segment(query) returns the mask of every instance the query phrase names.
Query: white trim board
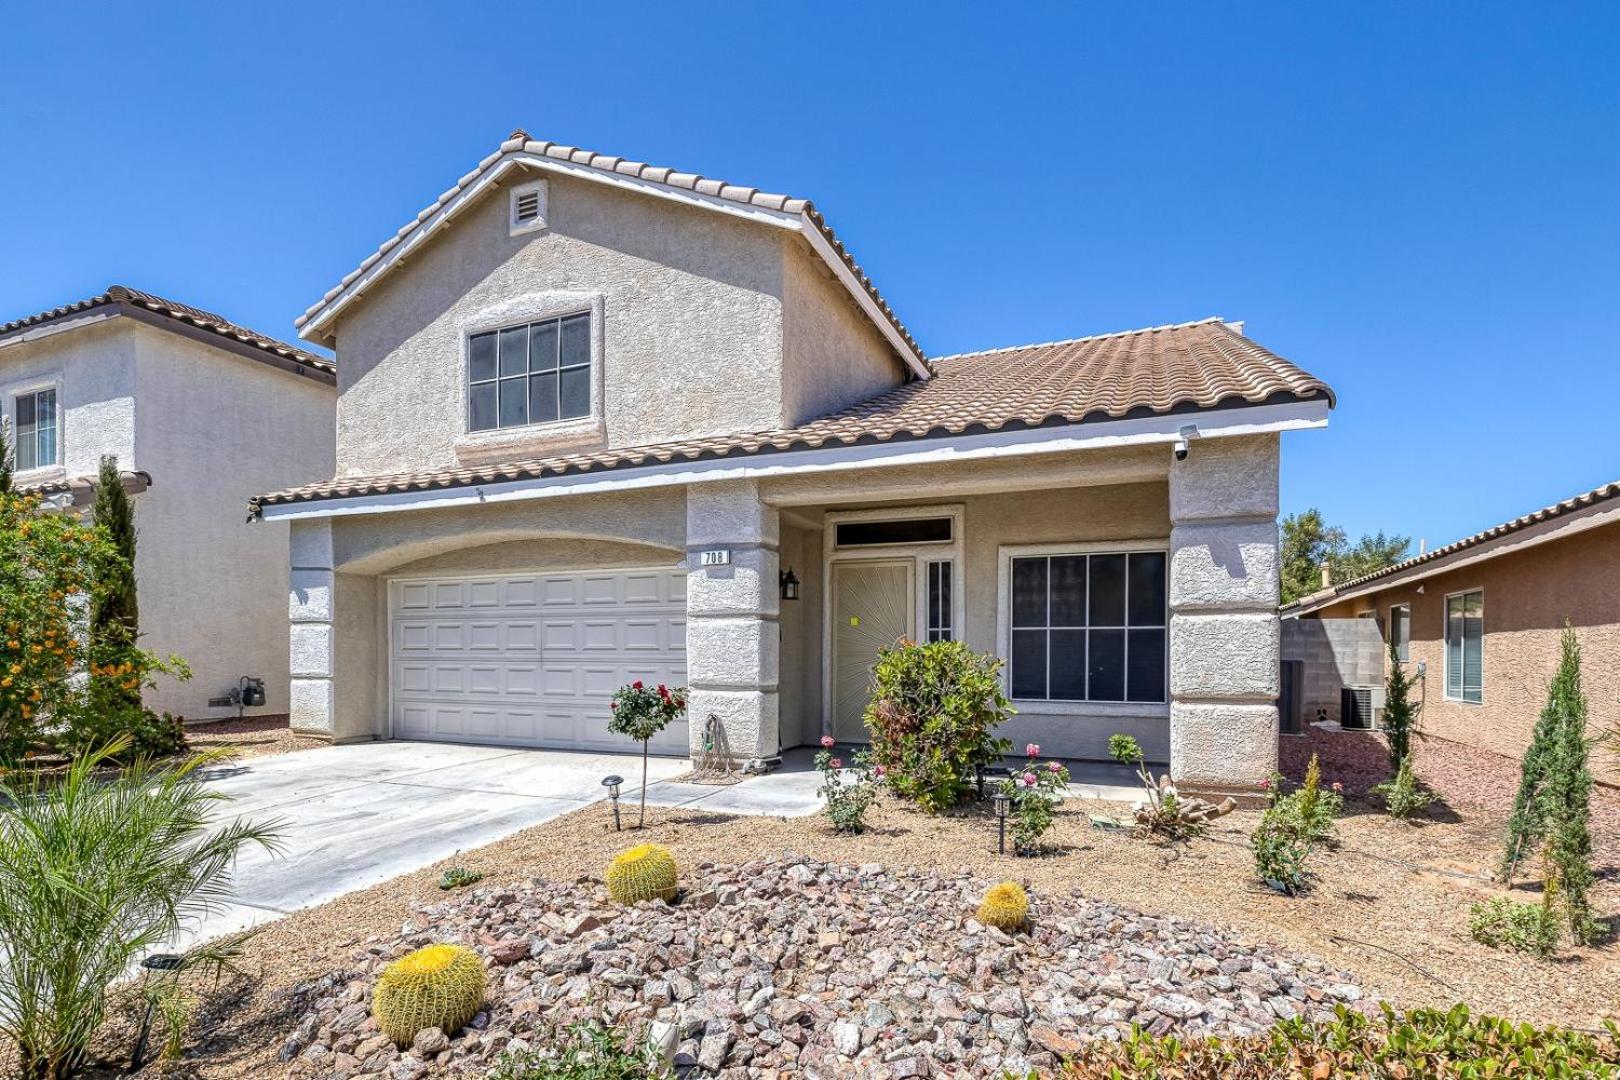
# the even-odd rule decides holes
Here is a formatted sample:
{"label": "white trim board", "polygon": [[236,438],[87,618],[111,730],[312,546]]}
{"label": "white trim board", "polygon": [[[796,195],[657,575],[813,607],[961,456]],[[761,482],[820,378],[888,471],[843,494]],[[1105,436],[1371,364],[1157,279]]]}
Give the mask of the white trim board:
{"label": "white trim board", "polygon": [[1175,443],[1182,428],[1195,423],[1202,439],[1323,428],[1327,423],[1329,406],[1325,400],[1308,401],[1121,420],[994,432],[979,435],[909,440],[717,458],[419,491],[393,492],[264,505],[259,512],[262,520],[291,520],[529,500],[546,497],[686,485],[696,483],[822,473],[908,465],[937,465],[1070,451]]}

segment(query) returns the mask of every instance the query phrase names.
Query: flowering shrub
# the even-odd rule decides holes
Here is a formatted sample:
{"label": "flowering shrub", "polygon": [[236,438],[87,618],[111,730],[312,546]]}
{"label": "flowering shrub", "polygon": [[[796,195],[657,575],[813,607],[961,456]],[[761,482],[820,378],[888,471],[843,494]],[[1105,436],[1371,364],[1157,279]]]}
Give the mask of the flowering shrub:
{"label": "flowering shrub", "polygon": [[1310,877],[1306,864],[1311,851],[1318,846],[1333,846],[1335,821],[1342,808],[1342,785],[1336,782],[1327,790],[1321,790],[1319,761],[1313,754],[1303,784],[1293,792],[1283,793],[1283,777],[1275,774],[1260,785],[1271,801],[1251,839],[1259,876],[1278,891],[1295,894],[1304,890]]}
{"label": "flowering shrub", "polygon": [[686,713],[685,687],[670,688],[663,684],[648,689],[641,679],[615,692],[610,704],[611,714],[607,730],[643,742],[643,772],[637,828],[644,824],[648,765],[648,741]]}
{"label": "flowering shrub", "polygon": [[884,768],[889,787],[931,814],[951,808],[974,792],[974,770],[999,762],[1012,745],[993,732],[1012,712],[1001,689],[999,657],[975,652],[957,640],[918,644],[903,640],[881,651],[874,669],[872,695],[863,719],[872,737],[872,761]]}
{"label": "flowering shrub", "polygon": [[1041,839],[1052,827],[1056,806],[1062,801],[1069,779],[1068,770],[1058,761],[1039,762],[1040,746],[1031,742],[1025,747],[1027,762],[999,785],[1001,793],[1010,799],[1015,854],[1032,856],[1041,850]]}
{"label": "flowering shrub", "polygon": [[835,755],[836,742],[830,735],[821,739],[821,748],[813,763],[822,776],[822,784],[817,793],[826,801],[825,813],[836,832],[858,834],[864,831],[864,815],[876,797],[878,784],[885,778],[886,768],[872,765],[870,752],[865,750],[852,751],[848,762]]}

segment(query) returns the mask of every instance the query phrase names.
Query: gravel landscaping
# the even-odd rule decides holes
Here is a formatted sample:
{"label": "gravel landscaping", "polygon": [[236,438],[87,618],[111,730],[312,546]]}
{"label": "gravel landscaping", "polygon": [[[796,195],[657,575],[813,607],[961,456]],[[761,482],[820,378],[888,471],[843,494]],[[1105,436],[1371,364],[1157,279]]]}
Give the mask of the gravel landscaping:
{"label": "gravel landscaping", "polygon": [[186,725],[187,743],[194,749],[228,749],[238,758],[258,757],[316,748],[328,745],[325,740],[293,733],[285,715],[215,721]]}
{"label": "gravel landscaping", "polygon": [[[1134,1023],[1154,1032],[1253,1034],[1281,1017],[1330,1015],[1335,1002],[1361,1003],[1364,995],[1349,975],[1271,947],[1249,945],[1189,920],[1148,916],[1075,894],[1033,897],[1029,933],[1006,934],[972,919],[989,881],[971,875],[818,863],[789,856],[737,866],[702,865],[686,876],[681,900],[618,907],[597,878],[478,889],[448,902],[418,906],[401,932],[363,943],[366,959],[351,970],[294,988],[293,1001],[311,1005],[280,1051],[296,1077],[385,1075],[400,1080],[441,1073],[480,1075],[502,1049],[524,1047],[544,1023],[602,1016],[649,1034],[705,1074],[742,1077],[988,1075],[1048,1068],[1086,1037],[1120,1038]],[[403,1054],[376,1031],[367,1008],[377,973],[387,961],[430,942],[466,943],[486,957],[492,970],[490,1001],[466,1034],[431,1029]]]}

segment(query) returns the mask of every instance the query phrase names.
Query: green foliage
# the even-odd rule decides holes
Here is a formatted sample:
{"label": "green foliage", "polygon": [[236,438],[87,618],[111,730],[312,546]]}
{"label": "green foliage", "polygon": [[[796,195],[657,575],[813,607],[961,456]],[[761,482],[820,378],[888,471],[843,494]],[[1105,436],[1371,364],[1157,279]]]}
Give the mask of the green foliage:
{"label": "green foliage", "polygon": [[9,420],[0,416],[0,495],[10,494],[13,490],[14,485],[15,461]]}
{"label": "green foliage", "polygon": [[1281,776],[1274,777],[1264,785],[1271,794],[1272,803],[1264,812],[1251,840],[1259,876],[1280,891],[1295,895],[1305,889],[1310,879],[1307,863],[1311,853],[1317,846],[1332,846],[1335,836],[1335,824],[1344,804],[1336,783],[1329,791],[1321,788],[1319,762],[1313,754],[1303,785],[1283,795]]}
{"label": "green foliage", "polygon": [[485,1080],[672,1080],[674,1075],[663,1061],[656,1048],[644,1040],[626,1035],[597,1018],[568,1025],[550,1024],[530,1039],[540,1048],[504,1053]]}
{"label": "green foliage", "polygon": [[1000,681],[1001,660],[993,655],[977,653],[958,641],[943,641],[920,645],[903,641],[881,651],[874,669],[872,695],[863,719],[872,737],[872,756],[892,789],[930,814],[949,809],[973,793],[975,768],[996,764],[1012,743],[995,735],[995,728],[1011,715]]}
{"label": "green foliage", "polygon": [[[92,521],[104,534],[119,557],[103,564],[99,586],[92,595],[90,615],[90,638],[104,648],[133,647],[139,636],[139,614],[135,573],[137,537],[132,504],[123,486],[116,458],[110,455],[101,457],[96,497],[92,511]],[[140,704],[139,686],[123,692],[131,694],[134,705]]]}
{"label": "green foliage", "polygon": [[[198,768],[219,758],[204,754],[179,765],[159,767],[138,762],[111,780],[97,774],[108,761],[127,747],[117,744],[84,755],[52,782],[18,773],[0,779],[0,956],[0,1035],[16,1043],[25,1080],[62,1080],[82,1063],[90,1040],[105,1015],[108,985],[125,977],[137,958],[173,939],[182,925],[229,898],[232,868],[239,851],[252,843],[276,850],[272,827],[240,819],[212,824],[229,797],[203,783]],[[205,961],[215,945],[198,947]]]}
{"label": "green foliage", "polygon": [[1547,700],[1532,731],[1532,736],[1521,760],[1521,779],[1509,820],[1504,854],[1499,876],[1503,882],[1510,881],[1519,862],[1538,848],[1547,831],[1546,794],[1565,721],[1573,710],[1579,709],[1584,727],[1585,702],[1581,694],[1578,665],[1571,671],[1566,648],[1555,677],[1549,686]]}
{"label": "green foliage", "polygon": [[1321,568],[1328,566],[1334,580],[1341,582],[1386,568],[1407,558],[1410,547],[1410,537],[1388,536],[1382,532],[1363,536],[1352,546],[1342,528],[1327,525],[1319,511],[1313,508],[1284,519],[1281,528],[1281,599],[1286,604],[1321,590]]}
{"label": "green foliage", "polygon": [[628,905],[656,899],[671,903],[677,894],[677,865],[670,852],[662,846],[650,843],[634,846],[612,860],[605,875],[608,892],[617,903]]}
{"label": "green foliage", "polygon": [[[854,834],[865,832],[864,816],[877,796],[877,784],[882,778],[884,769],[872,767],[870,751],[862,750],[853,752],[848,762],[834,755],[835,741],[829,736],[822,739],[822,748],[814,759],[815,768],[822,774],[822,783],[817,793],[826,801],[825,813],[836,832]],[[853,776],[846,776],[846,765]]]}
{"label": "green foliage", "polygon": [[1448,1010],[1419,1009],[1402,1015],[1386,1005],[1372,1019],[1339,1007],[1333,1020],[1315,1024],[1296,1019],[1280,1023],[1265,1034],[1231,1039],[1155,1037],[1136,1030],[1122,1042],[1092,1041],[1065,1064],[1065,1075],[1075,1080],[1274,1080],[1281,1077],[1315,1077],[1422,1078],[1426,1080],[1469,1080],[1488,1077],[1533,1077],[1549,1080],[1620,1077],[1620,1050],[1612,1023],[1599,1035],[1555,1027],[1540,1028],[1473,1013],[1461,1003]]}
{"label": "green foliage", "polygon": [[381,1032],[402,1046],[408,1046],[422,1029],[437,1028],[452,1037],[472,1019],[485,1000],[486,976],[483,962],[475,952],[461,945],[435,944],[414,951],[386,966],[373,993],[372,1011]]}
{"label": "green foliage", "polygon": [[1057,761],[1039,762],[1040,746],[1032,743],[1026,746],[1027,762],[1000,784],[1000,792],[1011,800],[1011,814],[1015,854],[1030,855],[1039,853],[1042,848],[1042,839],[1054,823],[1055,809],[1065,795],[1069,777],[1066,767]]}
{"label": "green foliage", "polygon": [[440,879],[439,888],[446,891],[469,886],[483,880],[485,876],[483,872],[459,866],[447,869]]}
{"label": "green foliage", "polygon": [[1028,897],[1023,887],[1015,882],[1007,881],[993,886],[987,891],[976,913],[976,920],[987,926],[992,926],[1010,933],[1025,926],[1028,919]]}
{"label": "green foliage", "polygon": [[1392,638],[1388,652],[1388,671],[1385,688],[1385,704],[1382,716],[1382,727],[1389,749],[1391,768],[1396,773],[1411,754],[1413,737],[1422,737],[1418,724],[1420,705],[1412,699],[1418,680],[1417,675],[1409,674],[1399,659],[1395,643]]}
{"label": "green foliage", "polygon": [[1410,753],[1401,761],[1394,779],[1374,786],[1370,791],[1383,797],[1389,814],[1396,819],[1405,821],[1420,813],[1436,800],[1436,796],[1419,784],[1413,771]]}
{"label": "green foliage", "polygon": [[663,684],[648,689],[640,679],[627,686],[621,687],[610,701],[611,713],[608,730],[641,742],[643,747],[643,770],[637,828],[644,826],[648,769],[648,740],[664,730],[667,725],[684,715],[686,708],[686,692],[684,687],[670,688]]}
{"label": "green foliage", "polygon": [[1502,896],[1470,904],[1469,930],[1473,939],[1492,948],[1504,948],[1544,958],[1552,955],[1556,950],[1560,934],[1558,914],[1549,903],[1518,902]]}

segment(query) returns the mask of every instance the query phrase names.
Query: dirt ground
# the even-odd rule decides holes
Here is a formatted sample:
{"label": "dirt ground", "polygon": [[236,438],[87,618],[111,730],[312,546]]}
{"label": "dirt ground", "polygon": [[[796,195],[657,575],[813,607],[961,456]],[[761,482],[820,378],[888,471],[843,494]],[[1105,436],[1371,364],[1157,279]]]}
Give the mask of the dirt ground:
{"label": "dirt ground", "polygon": [[186,726],[187,742],[195,749],[229,748],[236,757],[256,757],[316,748],[327,745],[324,740],[295,734],[289,729],[287,716],[283,715],[211,722]]}
{"label": "dirt ground", "polygon": [[[1284,749],[1284,771],[1300,771],[1312,748],[1322,754],[1325,780],[1343,779],[1350,801],[1340,825],[1341,847],[1314,858],[1318,881],[1309,895],[1291,898],[1272,893],[1255,879],[1247,838],[1259,815],[1244,810],[1219,820],[1209,836],[1174,848],[1093,826],[1087,815],[1124,809],[1110,804],[1071,802],[1059,813],[1049,856],[1025,860],[995,853],[995,820],[981,807],[931,819],[886,799],[875,806],[866,835],[834,836],[819,819],[735,818],[683,810],[651,810],[646,831],[615,833],[605,807],[587,808],[497,843],[275,923],[251,942],[244,962],[250,976],[208,991],[183,1074],[207,1078],[279,1076],[275,1050],[298,1019],[286,1010],[286,988],[344,966],[373,937],[397,934],[413,902],[443,898],[436,881],[452,863],[485,872],[485,885],[534,876],[566,881],[600,873],[613,854],[643,839],[665,844],[687,867],[706,861],[733,863],[789,850],[823,860],[965,867],[989,879],[1017,879],[1033,889],[1078,892],[1149,911],[1195,918],[1316,956],[1356,974],[1368,990],[1403,1006],[1469,1004],[1477,1009],[1530,1021],[1594,1027],[1620,1003],[1620,955],[1613,946],[1568,951],[1546,963],[1478,946],[1466,934],[1469,902],[1502,892],[1488,881],[1516,774],[1515,763],[1464,748],[1426,743],[1421,773],[1445,798],[1419,826],[1394,823],[1357,795],[1380,775],[1381,744],[1365,737],[1318,734]],[[1595,798],[1600,914],[1620,912],[1620,799],[1604,788]],[[128,1048],[129,1028],[115,1025],[105,1046]]]}

